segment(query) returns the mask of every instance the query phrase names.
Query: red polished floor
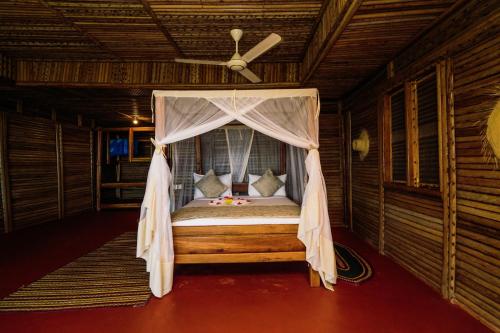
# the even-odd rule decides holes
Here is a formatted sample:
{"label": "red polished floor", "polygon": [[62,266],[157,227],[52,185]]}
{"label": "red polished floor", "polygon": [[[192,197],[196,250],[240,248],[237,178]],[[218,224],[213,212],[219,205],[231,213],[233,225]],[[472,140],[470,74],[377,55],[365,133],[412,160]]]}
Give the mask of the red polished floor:
{"label": "red polished floor", "polygon": [[[152,298],[144,307],[127,307],[24,313],[0,312],[0,332],[169,332],[173,333],[222,332],[385,332],[436,332],[471,333],[488,332],[487,328],[457,307],[446,302],[435,292],[389,259],[380,255],[353,235],[343,230],[334,230],[334,239],[355,249],[373,265],[374,274],[373,278],[359,287],[340,281],[332,293],[322,288],[309,288],[305,266],[301,264],[280,264],[191,266],[182,268],[177,272],[172,293],[161,299]],[[136,214],[128,212],[103,212],[36,227],[0,238],[0,293],[1,297],[92,250],[121,233],[135,228]]]}

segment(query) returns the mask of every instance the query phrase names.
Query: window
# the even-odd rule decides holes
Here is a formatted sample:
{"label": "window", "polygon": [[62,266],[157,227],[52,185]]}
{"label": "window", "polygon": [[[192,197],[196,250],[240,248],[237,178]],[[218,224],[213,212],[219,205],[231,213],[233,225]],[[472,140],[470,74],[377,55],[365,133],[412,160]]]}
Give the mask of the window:
{"label": "window", "polygon": [[439,130],[440,122],[438,101],[440,100],[438,94],[436,73],[432,72],[413,81],[408,81],[400,88],[387,95],[384,110],[384,137],[385,181],[392,183],[402,183],[407,186],[439,188],[440,180],[440,144]]}

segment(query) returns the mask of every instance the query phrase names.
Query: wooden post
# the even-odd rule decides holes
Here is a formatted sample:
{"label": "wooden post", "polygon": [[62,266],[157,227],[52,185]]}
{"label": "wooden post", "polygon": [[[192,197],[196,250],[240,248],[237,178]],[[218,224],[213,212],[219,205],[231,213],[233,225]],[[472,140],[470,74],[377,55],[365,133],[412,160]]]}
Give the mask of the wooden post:
{"label": "wooden post", "polygon": [[385,170],[384,149],[384,117],[388,101],[388,97],[384,95],[379,98],[377,108],[378,106],[378,147],[379,169],[379,237],[379,242],[378,246],[380,254],[384,255],[385,229],[385,216],[384,209],[385,205],[384,200],[384,181],[385,177],[384,174]]}
{"label": "wooden post", "polygon": [[202,166],[202,161],[201,142],[201,138],[199,135],[195,137],[195,143],[196,163],[196,171],[198,174],[202,174],[203,173]]}
{"label": "wooden post", "polygon": [[64,217],[64,184],[63,165],[62,128],[61,124],[55,123],[56,129],[56,160],[57,168],[58,202],[58,218],[61,219]]}
{"label": "wooden post", "polygon": [[96,181],[96,210],[99,212],[101,209],[101,170],[102,148],[102,129],[98,127],[97,136],[97,160]]}
{"label": "wooden post", "polygon": [[8,132],[8,121],[7,114],[1,111],[0,116],[0,186],[2,197],[3,218],[4,226],[4,232],[7,233],[12,231],[12,221],[10,195],[10,187],[8,175],[8,152],[7,148]]}
{"label": "wooden post", "polygon": [[389,80],[393,78],[394,78],[395,74],[394,67],[394,63],[395,62],[391,61],[387,64],[386,73],[387,71],[387,79]]}
{"label": "wooden post", "polygon": [[129,128],[129,132],[128,149],[128,158],[129,162],[132,162],[132,160],[134,153],[134,130],[131,126],[131,128]]}
{"label": "wooden post", "polygon": [[351,113],[349,110],[346,114],[346,128],[345,132],[346,140],[346,180],[347,186],[346,193],[347,201],[348,225],[351,232],[353,231],[352,205],[352,144],[351,121]]}
{"label": "wooden post", "polygon": [[57,111],[55,109],[51,109],[51,118],[53,121],[57,121]]}
{"label": "wooden post", "polygon": [[452,60],[448,58],[445,63],[446,94],[447,116],[447,132],[448,148],[449,196],[449,218],[448,222],[449,226],[448,249],[448,290],[447,297],[454,300],[455,294],[456,255],[456,239],[457,217],[457,194],[456,185],[457,181],[456,168],[455,141],[454,105],[454,100],[453,89],[454,85],[453,68]]}
{"label": "wooden post", "polygon": [[[111,158],[110,157],[110,133],[108,130],[106,133],[106,164],[109,165],[110,163]],[[101,148],[102,150],[102,147]]]}
{"label": "wooden post", "polygon": [[418,108],[417,104],[416,87],[417,83],[415,81],[405,82],[405,103],[407,139],[407,186],[418,186],[419,181],[418,146],[418,123],[417,112]]}
{"label": "wooden post", "polygon": [[81,114],[77,114],[77,127],[81,128],[83,125],[83,116]]}
{"label": "wooden post", "polygon": [[393,178],[392,171],[392,120],[391,99],[390,95],[385,95],[384,98],[383,123],[383,136],[382,141],[378,143],[383,146],[383,163],[382,165],[384,169],[383,175],[384,177],[383,182],[392,182]]}
{"label": "wooden post", "polygon": [[311,266],[309,266],[309,275],[310,287],[320,287],[321,283],[321,281],[319,273],[317,271],[313,270]]}

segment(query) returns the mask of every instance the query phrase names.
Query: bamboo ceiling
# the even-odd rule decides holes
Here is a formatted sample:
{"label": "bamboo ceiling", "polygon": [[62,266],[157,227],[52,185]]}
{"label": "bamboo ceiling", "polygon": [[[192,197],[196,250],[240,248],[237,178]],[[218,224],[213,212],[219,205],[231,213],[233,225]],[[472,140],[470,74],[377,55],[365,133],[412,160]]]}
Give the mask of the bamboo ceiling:
{"label": "bamboo ceiling", "polygon": [[[40,95],[53,96],[59,92],[71,90],[72,94],[63,96],[51,108],[62,108],[67,112],[82,112],[87,116],[108,119],[128,120],[110,110],[117,109],[128,115],[137,112],[145,116],[150,114],[148,96],[150,89],[205,89],[319,87],[322,98],[339,99],[371,76],[446,14],[457,0],[421,0],[417,1],[377,0],[304,0],[280,1],[258,0],[185,0],[171,1],[149,0],[7,0],[0,3],[0,89],[10,92],[1,94],[13,100],[12,82],[19,86],[51,86],[59,89],[39,89],[33,100],[48,100]],[[283,36],[283,42],[248,67],[262,77],[264,83],[253,85],[223,67],[177,64],[173,62],[174,57],[226,60],[234,53],[234,44],[228,31],[234,27],[242,28],[244,33],[239,49],[245,52],[273,31]],[[141,88],[145,96],[134,96],[129,93]],[[135,103],[134,109],[128,109],[127,100]]]}

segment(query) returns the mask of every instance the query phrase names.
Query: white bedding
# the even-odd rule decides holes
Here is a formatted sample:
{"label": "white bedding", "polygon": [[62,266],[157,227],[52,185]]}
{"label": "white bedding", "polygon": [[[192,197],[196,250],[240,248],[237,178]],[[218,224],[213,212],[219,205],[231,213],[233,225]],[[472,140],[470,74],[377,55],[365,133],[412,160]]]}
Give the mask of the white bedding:
{"label": "white bedding", "polygon": [[[290,217],[284,218],[274,217],[264,218],[266,217],[250,218],[200,218],[174,222],[171,224],[174,226],[204,226],[227,225],[241,225],[284,224],[298,224],[301,217],[297,216],[298,217]],[[250,200],[252,205],[264,206],[275,205],[298,205],[286,197],[263,197],[241,196],[236,196],[233,198],[242,198]],[[204,198],[202,199],[197,199],[190,202],[184,207],[207,207],[211,199]],[[218,209],[215,206],[214,209]]]}

